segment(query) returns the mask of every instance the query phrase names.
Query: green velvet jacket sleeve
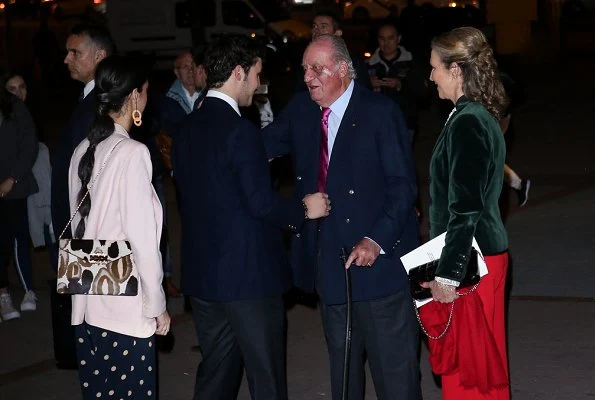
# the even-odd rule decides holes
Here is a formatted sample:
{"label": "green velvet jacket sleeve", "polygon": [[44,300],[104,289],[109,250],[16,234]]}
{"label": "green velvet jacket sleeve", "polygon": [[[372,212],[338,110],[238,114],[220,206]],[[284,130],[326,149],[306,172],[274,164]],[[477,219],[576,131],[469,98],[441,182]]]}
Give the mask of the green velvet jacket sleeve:
{"label": "green velvet jacket sleeve", "polygon": [[446,125],[436,143],[430,164],[430,200],[429,215],[430,237],[434,238],[446,231],[446,237],[436,274],[438,276],[460,282],[465,274],[472,242],[475,236],[483,255],[494,255],[506,251],[508,244],[507,236],[500,214],[498,202],[502,188],[505,157],[505,147],[503,135],[497,121],[480,103],[470,101],[463,96],[457,101],[456,108]]}
{"label": "green velvet jacket sleeve", "polygon": [[488,128],[474,114],[464,114],[455,119],[449,128],[450,134],[446,136],[445,141],[449,164],[448,179],[448,207],[449,217],[447,227],[446,243],[442,253],[436,275],[456,281],[460,281],[464,275],[475,230],[485,206],[486,198],[486,190],[488,186],[493,166],[493,157],[490,140],[490,135],[486,132]]}

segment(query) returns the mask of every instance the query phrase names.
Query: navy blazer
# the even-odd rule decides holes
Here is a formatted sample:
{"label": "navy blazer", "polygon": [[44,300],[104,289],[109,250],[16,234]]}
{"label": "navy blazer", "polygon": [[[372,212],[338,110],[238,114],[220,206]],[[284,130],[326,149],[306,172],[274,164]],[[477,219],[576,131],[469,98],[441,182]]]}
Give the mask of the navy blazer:
{"label": "navy blazer", "polygon": [[171,136],[175,136],[180,127],[181,124],[188,114],[176,100],[162,95],[158,105],[160,127]]}
{"label": "navy blazer", "polygon": [[[64,128],[56,147],[52,161],[51,208],[53,229],[57,239],[71,217],[69,201],[69,194],[68,181],[70,162],[74,150],[82,141],[87,135],[94,120],[95,112],[95,90],[93,89],[83,100],[79,102],[73,114],[67,124]],[[70,230],[66,230],[65,235],[66,239],[72,236]]]}
{"label": "navy blazer", "polygon": [[301,201],[284,199],[272,190],[267,159],[259,130],[250,122],[240,117],[229,104],[219,98],[207,97],[200,108],[192,112],[182,124],[172,146],[172,163],[180,195],[180,207],[182,226],[182,289],[185,294],[214,302],[224,302],[266,298],[280,295],[289,288],[289,270],[281,235],[281,227],[297,230],[305,218]]}
{"label": "navy blazer", "polygon": [[[367,90],[356,83],[333,146],[327,179],[326,190],[332,203],[332,210],[329,216],[319,221],[307,221],[292,239],[291,259],[294,285],[308,291],[316,290],[325,304],[341,304],[346,302],[344,270],[340,255],[341,247],[348,252],[364,237],[369,237],[378,243],[387,254],[380,255],[372,267],[352,267],[353,301],[371,300],[388,296],[401,290],[408,279],[399,257],[418,246],[418,229],[414,206],[417,191],[410,143],[407,138],[407,129],[402,114],[396,105],[385,97]],[[317,191],[317,174],[319,159],[321,108],[305,93],[297,94],[273,123],[262,131],[269,158],[291,152],[294,167],[297,196]]]}

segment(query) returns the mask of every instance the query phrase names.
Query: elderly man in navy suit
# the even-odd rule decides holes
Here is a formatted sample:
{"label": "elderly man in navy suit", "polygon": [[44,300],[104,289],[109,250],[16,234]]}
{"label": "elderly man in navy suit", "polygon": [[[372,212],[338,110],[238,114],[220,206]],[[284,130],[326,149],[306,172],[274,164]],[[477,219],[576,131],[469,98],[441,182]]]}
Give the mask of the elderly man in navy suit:
{"label": "elderly man in navy suit", "polygon": [[[358,85],[354,80],[353,65],[343,40],[335,35],[321,35],[307,47],[303,57],[304,80],[310,92],[297,94],[272,125],[264,129],[263,134],[269,158],[291,152],[294,165],[297,195],[324,190],[332,201],[332,210],[329,216],[319,221],[307,221],[293,238],[291,259],[295,286],[308,291],[316,290],[321,300],[321,312],[330,361],[332,394],[333,400],[341,399],[346,316],[346,298],[344,268],[351,268],[353,293],[353,326],[348,398],[352,400],[364,399],[364,363],[367,356],[378,399],[416,400],[421,398],[417,352],[419,334],[405,270],[399,257],[418,245],[418,229],[414,206],[416,187],[411,150],[405,122],[401,112],[393,102]],[[346,265],[340,261],[341,248],[350,253]]]}
{"label": "elderly man in navy suit", "polygon": [[206,54],[207,83],[210,88],[202,105],[185,120],[174,142],[172,154],[174,172],[179,187],[182,227],[182,290],[191,297],[192,311],[203,356],[197,372],[194,399],[236,399],[244,365],[246,370],[252,398],[260,400],[282,400],[287,398],[285,371],[285,343],[284,339],[285,313],[282,296],[289,286],[289,275],[280,229],[284,227],[295,231],[307,220],[327,216],[330,208],[327,194],[317,193],[284,200],[272,190],[264,145],[258,128],[240,116],[239,106],[249,106],[258,84],[262,65],[261,46],[247,37],[221,37],[211,44]]}

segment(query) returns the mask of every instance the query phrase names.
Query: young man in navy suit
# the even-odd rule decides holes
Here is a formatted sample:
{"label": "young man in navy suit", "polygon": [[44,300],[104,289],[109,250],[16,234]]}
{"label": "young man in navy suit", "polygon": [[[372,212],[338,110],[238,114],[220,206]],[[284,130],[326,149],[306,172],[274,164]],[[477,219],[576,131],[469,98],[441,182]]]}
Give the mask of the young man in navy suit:
{"label": "young man in navy suit", "polygon": [[[273,123],[262,131],[269,158],[291,152],[294,165],[296,192],[302,194],[317,190],[327,192],[334,208],[329,216],[319,221],[307,221],[293,237],[291,255],[294,284],[305,291],[317,291],[321,300],[321,312],[330,361],[332,396],[334,400],[341,399],[346,312],[346,297],[344,268],[352,268],[353,325],[348,399],[362,400],[364,396],[364,363],[367,356],[378,399],[417,400],[421,398],[417,352],[419,331],[414,312],[406,273],[399,257],[418,245],[418,230],[414,206],[417,191],[411,151],[405,121],[397,105],[386,98],[363,88],[355,82],[353,64],[343,40],[335,35],[320,35],[308,46],[303,57],[304,80],[309,92],[297,94]],[[339,258],[343,248],[350,254],[344,265]]]}
{"label": "young man in navy suit", "polygon": [[244,37],[220,37],[207,49],[205,65],[209,90],[200,108],[189,115],[174,140],[172,152],[173,167],[179,189],[182,226],[182,291],[191,297],[192,310],[202,354],[196,377],[194,399],[236,399],[244,365],[246,370],[252,398],[260,400],[287,400],[285,370],[285,313],[282,296],[289,286],[289,274],[280,229],[298,230],[306,219],[317,219],[328,215],[330,204],[325,193],[310,194],[289,200],[279,197],[272,189],[264,146],[258,129],[250,122],[241,117],[239,107],[250,105],[259,81],[262,64],[260,48],[256,42]]}

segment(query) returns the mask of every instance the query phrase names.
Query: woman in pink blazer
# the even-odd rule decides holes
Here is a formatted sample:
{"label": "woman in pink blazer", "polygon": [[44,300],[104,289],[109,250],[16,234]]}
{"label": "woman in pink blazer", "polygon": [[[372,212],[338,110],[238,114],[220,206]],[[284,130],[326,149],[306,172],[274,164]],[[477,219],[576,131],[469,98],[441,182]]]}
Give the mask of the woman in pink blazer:
{"label": "woman in pink blazer", "polygon": [[137,296],[73,295],[72,323],[75,327],[79,376],[84,399],[111,398],[151,399],[156,397],[156,359],[154,334],[164,335],[169,331],[170,318],[166,310],[165,296],[162,287],[162,269],[159,248],[162,226],[162,208],[151,184],[152,168],[148,149],[142,144],[129,138],[128,131],[133,123],[138,124],[147,101],[148,73],[139,63],[129,57],[114,56],[104,59],[98,66],[95,79],[96,113],[94,122],[86,138],[76,149],[71,160],[69,175],[69,194],[71,210],[75,210],[104,163],[106,164],[72,223],[73,237],[87,239],[127,240],[131,245],[140,278]]}

